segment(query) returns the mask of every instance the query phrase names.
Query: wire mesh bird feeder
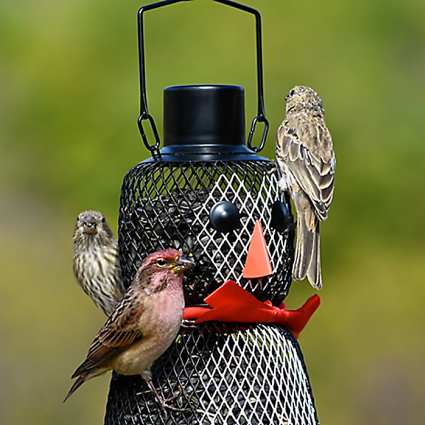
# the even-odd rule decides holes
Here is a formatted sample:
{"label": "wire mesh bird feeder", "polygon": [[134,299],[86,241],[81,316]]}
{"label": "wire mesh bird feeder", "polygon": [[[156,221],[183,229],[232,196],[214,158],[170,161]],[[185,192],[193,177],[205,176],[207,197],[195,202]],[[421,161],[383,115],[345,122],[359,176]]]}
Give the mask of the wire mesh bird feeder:
{"label": "wire mesh bird feeder", "polygon": [[[254,15],[256,22],[258,90],[258,115],[253,119],[247,142],[245,136],[244,90],[241,86],[212,85],[167,87],[164,92],[164,147],[160,150],[160,140],[153,117],[148,112],[145,78],[143,20],[144,12],[186,0],[168,0],[142,7],[138,13],[138,23],[141,95],[141,111],[138,123],[143,141],[152,156],[131,169],[125,177],[122,188],[119,224],[119,248],[125,286],[130,284],[142,259],[151,252],[169,247],[178,247],[195,258],[196,266],[184,283],[186,306],[204,304],[204,299],[227,280],[232,279],[262,302],[268,300],[277,306],[284,300],[290,287],[293,256],[293,221],[287,194],[279,193],[274,162],[258,155],[265,145],[269,126],[264,110],[262,61],[261,16],[255,9],[227,0],[216,1]],[[154,383],[159,392],[176,410],[163,409],[140,376],[125,377],[114,374],[111,383],[105,419],[105,425],[192,424],[280,424],[301,425],[318,424],[315,406],[304,361],[299,345],[290,332],[282,327],[272,325],[213,322],[200,325],[184,322],[177,340],[153,366]],[[257,221],[261,223],[272,272],[263,276],[247,277],[244,269],[248,250]],[[254,135],[260,124],[263,128],[259,146],[254,146]],[[155,141],[150,144],[144,127],[150,125]]]}

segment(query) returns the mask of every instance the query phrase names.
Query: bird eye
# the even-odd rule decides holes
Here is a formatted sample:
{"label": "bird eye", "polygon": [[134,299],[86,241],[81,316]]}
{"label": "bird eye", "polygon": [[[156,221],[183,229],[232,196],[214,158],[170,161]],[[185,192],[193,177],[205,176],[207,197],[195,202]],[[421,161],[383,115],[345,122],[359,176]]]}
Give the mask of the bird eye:
{"label": "bird eye", "polygon": [[101,222],[104,223],[105,223],[106,220],[105,217],[102,217]]}
{"label": "bird eye", "polygon": [[167,265],[167,261],[164,259],[158,259],[156,263],[159,267],[165,267]]}

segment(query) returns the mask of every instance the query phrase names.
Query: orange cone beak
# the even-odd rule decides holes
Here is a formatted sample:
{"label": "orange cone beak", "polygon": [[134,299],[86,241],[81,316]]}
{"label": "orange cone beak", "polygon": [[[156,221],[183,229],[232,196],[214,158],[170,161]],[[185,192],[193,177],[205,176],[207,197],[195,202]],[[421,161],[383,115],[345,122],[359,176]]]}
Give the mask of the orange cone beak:
{"label": "orange cone beak", "polygon": [[256,279],[269,276],[273,273],[271,265],[266,242],[264,236],[261,221],[257,219],[250,243],[246,260],[243,271],[243,277],[246,279]]}

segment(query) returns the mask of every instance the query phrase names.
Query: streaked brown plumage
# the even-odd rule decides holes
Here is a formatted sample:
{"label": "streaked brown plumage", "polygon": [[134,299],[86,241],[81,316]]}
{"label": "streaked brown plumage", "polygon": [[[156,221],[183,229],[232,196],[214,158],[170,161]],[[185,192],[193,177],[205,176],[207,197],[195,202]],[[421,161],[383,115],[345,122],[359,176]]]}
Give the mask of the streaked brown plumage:
{"label": "streaked brown plumage", "polygon": [[108,225],[103,214],[97,211],[85,211],[80,213],[77,219],[73,236],[74,254],[73,268],[76,278],[84,292],[90,297],[97,307],[101,308],[108,317],[113,312],[116,305],[122,298],[125,291],[122,282],[121,271],[118,254],[118,242],[114,239],[112,231]]}
{"label": "streaked brown plumage", "polygon": [[144,260],[137,273],[132,284],[122,300],[104,325],[97,334],[90,347],[86,359],[71,377],[76,379],[65,399],[65,401],[87,380],[111,370],[123,375],[141,375],[158,397],[157,393],[151,381],[151,374],[150,369],[154,361],[167,350],[174,340],[180,327],[184,307],[183,282],[183,273],[193,266],[193,262],[174,249],[167,249],[150,255]]}
{"label": "streaked brown plumage", "polygon": [[281,176],[279,184],[282,190],[289,190],[297,212],[297,236],[295,256],[293,270],[293,279],[301,280],[307,277],[312,286],[318,289],[322,288],[322,279],[320,261],[320,222],[327,219],[330,206],[333,199],[336,161],[331,136],[324,119],[324,110],[321,98],[313,89],[303,86],[296,86],[291,90],[286,98],[286,118],[278,129],[276,151],[276,160]]}

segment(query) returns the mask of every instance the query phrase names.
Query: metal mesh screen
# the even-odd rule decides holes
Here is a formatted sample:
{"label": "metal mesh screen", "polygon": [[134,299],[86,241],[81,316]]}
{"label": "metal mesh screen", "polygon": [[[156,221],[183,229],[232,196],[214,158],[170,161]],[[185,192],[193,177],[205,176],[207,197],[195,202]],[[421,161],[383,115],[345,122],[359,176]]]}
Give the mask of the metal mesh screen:
{"label": "metal mesh screen", "polygon": [[183,329],[177,341],[156,364],[154,369],[155,383],[165,398],[174,398],[173,405],[182,409],[182,413],[159,409],[155,399],[141,378],[127,377],[113,378],[109,398],[109,407],[106,417],[106,424],[152,424],[259,425],[273,424],[308,425],[317,423],[313,399],[299,346],[288,331],[278,327],[258,325],[232,330],[228,325],[208,324],[192,330]]}
{"label": "metal mesh screen", "polygon": [[[278,200],[287,204],[285,196],[279,193],[274,165],[272,161],[246,161],[224,162],[188,163],[144,162],[133,168],[124,179],[121,198],[119,233],[120,254],[125,284],[130,284],[142,259],[150,252],[173,246],[193,255],[197,265],[192,274],[186,276],[184,283],[186,306],[202,303],[204,298],[228,279],[234,280],[261,300],[270,300],[277,305],[285,298],[291,283],[291,275],[293,235],[290,229],[280,231],[272,227],[272,204]],[[105,424],[280,424],[303,425],[316,424],[314,404],[299,347],[290,334],[283,329],[261,325],[235,329],[226,324],[210,324],[194,329],[184,328],[174,346],[154,365],[154,380],[159,391],[166,399],[176,396],[169,404],[182,407],[186,412],[164,411],[152,397],[141,378],[114,376],[110,389]],[[273,270],[273,275],[263,279],[247,280],[241,276],[253,228],[259,218],[262,223]],[[209,214],[213,206],[224,199],[236,204],[241,216],[241,227],[229,233],[220,233],[210,226]]]}
{"label": "metal mesh screen", "polygon": [[[186,278],[185,285],[186,300],[188,304],[199,304],[209,294],[226,280],[232,278],[260,299],[280,302],[287,294],[291,281],[290,275],[292,252],[289,232],[279,232],[270,226],[272,204],[280,198],[273,163],[268,161],[246,161],[178,164],[160,163],[142,163],[131,170],[124,180],[121,202],[119,239],[125,285],[130,284],[143,257],[151,252],[173,246],[194,255],[197,265],[193,273]],[[268,278],[253,281],[242,278],[242,270],[250,238],[257,219],[261,219],[264,227],[274,274]],[[219,233],[209,226],[209,212],[216,203],[223,200],[231,201],[236,204],[242,216],[242,228],[230,234]]]}

